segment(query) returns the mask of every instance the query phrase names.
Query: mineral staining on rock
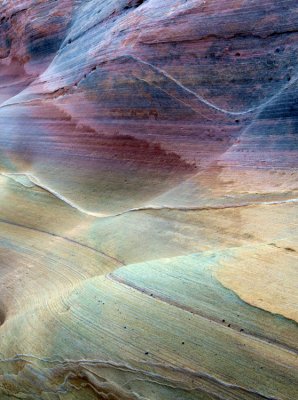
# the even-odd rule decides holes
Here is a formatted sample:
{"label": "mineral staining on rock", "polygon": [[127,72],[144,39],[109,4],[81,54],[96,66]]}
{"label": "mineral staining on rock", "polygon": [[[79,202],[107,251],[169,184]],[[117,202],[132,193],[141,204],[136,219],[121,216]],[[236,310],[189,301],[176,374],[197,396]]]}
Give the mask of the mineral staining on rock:
{"label": "mineral staining on rock", "polygon": [[297,102],[298,8],[295,0],[274,1],[156,0],[57,0],[7,0],[0,5],[0,397],[32,399],[139,399],[162,400],[259,399],[292,400],[298,398],[297,325],[297,215],[298,190],[297,181]]}

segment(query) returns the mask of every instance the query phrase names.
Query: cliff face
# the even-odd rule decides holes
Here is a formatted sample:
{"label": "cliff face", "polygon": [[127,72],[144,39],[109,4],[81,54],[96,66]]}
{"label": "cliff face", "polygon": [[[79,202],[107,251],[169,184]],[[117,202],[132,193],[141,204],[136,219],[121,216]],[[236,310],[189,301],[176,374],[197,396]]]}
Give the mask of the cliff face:
{"label": "cliff face", "polygon": [[297,171],[298,1],[198,0],[1,0],[0,5],[0,316],[0,393],[3,399],[18,395],[37,399],[289,399],[296,399],[297,303],[297,228]]}

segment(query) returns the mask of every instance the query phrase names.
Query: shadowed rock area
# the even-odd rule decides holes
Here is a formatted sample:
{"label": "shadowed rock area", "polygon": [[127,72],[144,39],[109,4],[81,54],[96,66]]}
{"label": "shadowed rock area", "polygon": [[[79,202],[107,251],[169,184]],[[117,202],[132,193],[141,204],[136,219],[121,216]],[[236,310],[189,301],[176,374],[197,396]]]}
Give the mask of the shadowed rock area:
{"label": "shadowed rock area", "polygon": [[207,0],[2,0],[0,4],[0,399],[18,398],[32,400],[291,400],[298,398],[298,264],[297,260],[298,136],[298,6],[297,1]]}

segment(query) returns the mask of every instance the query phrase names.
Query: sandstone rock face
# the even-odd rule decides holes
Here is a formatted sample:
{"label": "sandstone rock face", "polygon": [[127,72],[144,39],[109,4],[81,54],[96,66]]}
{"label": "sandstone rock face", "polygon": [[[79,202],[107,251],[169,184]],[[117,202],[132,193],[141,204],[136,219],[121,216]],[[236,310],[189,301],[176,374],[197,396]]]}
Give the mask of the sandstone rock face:
{"label": "sandstone rock face", "polygon": [[221,0],[1,0],[0,8],[0,398],[49,399],[252,400],[264,399],[293,400],[298,398],[297,218],[298,116],[298,5],[296,0]]}

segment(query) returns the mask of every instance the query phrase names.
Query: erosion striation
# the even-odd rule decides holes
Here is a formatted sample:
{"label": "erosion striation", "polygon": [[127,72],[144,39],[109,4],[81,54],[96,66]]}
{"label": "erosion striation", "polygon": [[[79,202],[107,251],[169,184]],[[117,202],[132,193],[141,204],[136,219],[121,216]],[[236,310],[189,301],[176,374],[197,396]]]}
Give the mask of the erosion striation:
{"label": "erosion striation", "polygon": [[15,398],[33,400],[293,400],[298,399],[298,230],[298,68],[298,2],[293,0],[0,0],[0,399]]}

